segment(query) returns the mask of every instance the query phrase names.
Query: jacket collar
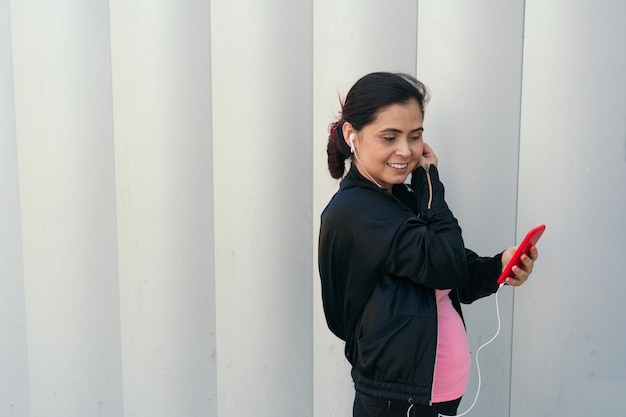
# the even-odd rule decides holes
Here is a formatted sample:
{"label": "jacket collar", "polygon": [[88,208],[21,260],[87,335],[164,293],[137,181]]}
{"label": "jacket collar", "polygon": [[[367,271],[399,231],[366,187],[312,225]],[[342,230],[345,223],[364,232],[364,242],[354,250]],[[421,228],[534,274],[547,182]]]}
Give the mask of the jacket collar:
{"label": "jacket collar", "polygon": [[355,187],[361,187],[365,186],[372,189],[387,193],[387,190],[378,186],[368,179],[363,176],[358,170],[354,163],[352,163],[348,172],[342,181],[340,187],[342,190]]}
{"label": "jacket collar", "polygon": [[[342,189],[351,188],[357,186],[366,186],[370,188],[390,194],[386,189],[379,187],[360,173],[354,164],[351,164],[349,171],[341,182],[340,187]],[[413,192],[412,187],[408,184],[394,184],[392,187],[392,195],[400,194],[402,195],[408,192]]]}

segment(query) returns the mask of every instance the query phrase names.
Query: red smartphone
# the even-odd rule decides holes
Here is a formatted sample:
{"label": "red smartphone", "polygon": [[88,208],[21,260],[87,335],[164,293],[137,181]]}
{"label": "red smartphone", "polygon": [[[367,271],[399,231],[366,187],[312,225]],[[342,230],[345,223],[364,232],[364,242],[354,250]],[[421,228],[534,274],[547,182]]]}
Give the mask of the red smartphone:
{"label": "red smartphone", "polygon": [[505,279],[514,275],[512,269],[516,264],[518,267],[521,263],[520,259],[523,254],[528,254],[531,247],[537,243],[545,230],[546,226],[544,225],[539,225],[529,231],[521,243],[516,250],[513,256],[504,269],[498,279],[498,284],[504,283]]}

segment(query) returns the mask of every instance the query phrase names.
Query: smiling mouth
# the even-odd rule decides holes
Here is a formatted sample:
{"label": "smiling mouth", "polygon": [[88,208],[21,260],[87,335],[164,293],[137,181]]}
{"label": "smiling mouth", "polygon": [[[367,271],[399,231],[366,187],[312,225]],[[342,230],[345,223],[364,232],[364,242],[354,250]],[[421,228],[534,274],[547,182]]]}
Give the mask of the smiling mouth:
{"label": "smiling mouth", "polygon": [[389,163],[388,165],[393,168],[396,169],[405,169],[408,165],[408,163],[400,164]]}

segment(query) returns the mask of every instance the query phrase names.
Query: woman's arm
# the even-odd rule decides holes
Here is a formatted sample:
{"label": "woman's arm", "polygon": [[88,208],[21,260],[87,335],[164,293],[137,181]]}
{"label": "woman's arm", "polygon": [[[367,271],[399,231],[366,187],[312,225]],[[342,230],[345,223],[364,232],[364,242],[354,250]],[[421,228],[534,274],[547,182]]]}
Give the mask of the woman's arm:
{"label": "woman's arm", "polygon": [[[496,292],[499,287],[497,280],[502,271],[515,252],[516,247],[514,246],[493,257],[481,257],[471,250],[466,249],[466,256],[468,265],[469,277],[469,282],[466,287],[459,289],[459,293],[461,302],[467,304]],[[535,261],[538,257],[537,247],[531,247],[528,257],[525,255],[521,257],[522,264],[518,267],[513,268],[514,277],[507,278],[505,282],[507,285],[518,286],[522,285],[528,278],[532,271]]]}

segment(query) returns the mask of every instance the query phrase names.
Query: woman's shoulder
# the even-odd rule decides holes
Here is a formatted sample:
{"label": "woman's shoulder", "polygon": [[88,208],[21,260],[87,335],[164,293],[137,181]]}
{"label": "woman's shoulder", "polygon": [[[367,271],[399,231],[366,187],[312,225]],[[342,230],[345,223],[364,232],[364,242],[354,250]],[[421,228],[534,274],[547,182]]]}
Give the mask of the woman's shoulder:
{"label": "woman's shoulder", "polygon": [[323,213],[323,217],[332,217],[342,221],[349,219],[360,219],[364,221],[395,221],[402,222],[414,214],[396,198],[387,192],[367,186],[356,186],[354,187],[342,187],[332,198],[326,207]]}

